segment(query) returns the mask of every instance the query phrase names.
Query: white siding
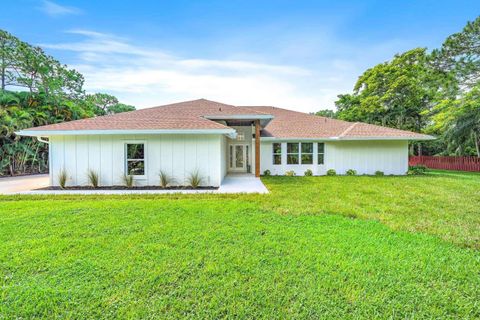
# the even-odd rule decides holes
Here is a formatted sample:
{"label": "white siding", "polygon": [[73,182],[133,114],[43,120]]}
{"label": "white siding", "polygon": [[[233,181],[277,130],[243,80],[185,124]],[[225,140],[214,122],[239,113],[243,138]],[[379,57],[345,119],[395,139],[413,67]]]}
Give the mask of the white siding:
{"label": "white siding", "polygon": [[63,167],[68,173],[67,185],[88,185],[87,170],[95,170],[100,176],[100,184],[104,186],[119,185],[123,184],[122,178],[125,172],[125,143],[134,141],[145,142],[145,167],[146,171],[145,178],[136,178],[136,185],[159,185],[159,173],[162,169],[175,178],[176,185],[185,185],[187,176],[197,169],[204,178],[203,185],[219,186],[225,173],[220,164],[225,163],[224,137],[219,135],[98,135],[94,136],[68,136],[52,137],[50,141],[51,177],[53,185],[58,185],[58,174]]}
{"label": "white siding", "polygon": [[408,141],[349,141],[325,142],[325,154],[324,165],[317,165],[317,142],[314,143],[313,165],[287,165],[286,150],[286,142],[277,141],[282,144],[282,165],[273,165],[273,141],[263,141],[261,144],[261,174],[268,169],[274,175],[284,175],[286,171],[293,170],[298,175],[303,175],[307,169],[311,169],[314,175],[325,175],[327,170],[332,169],[336,170],[337,174],[344,174],[349,169],[357,170],[357,174],[374,174],[377,170],[389,175],[404,175],[408,169]]}

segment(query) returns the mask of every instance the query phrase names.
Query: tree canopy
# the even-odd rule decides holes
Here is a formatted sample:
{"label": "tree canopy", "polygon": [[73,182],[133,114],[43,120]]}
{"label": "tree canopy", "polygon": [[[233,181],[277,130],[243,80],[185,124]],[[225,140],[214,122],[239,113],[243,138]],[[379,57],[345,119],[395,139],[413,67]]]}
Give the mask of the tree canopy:
{"label": "tree canopy", "polygon": [[41,48],[32,46],[24,42],[5,31],[0,30],[0,175],[11,175],[24,173],[43,172],[48,171],[48,149],[46,145],[32,138],[15,136],[15,132],[25,128],[109,114],[135,110],[135,107],[120,103],[116,97],[103,93],[86,94],[83,88],[84,82],[83,76],[75,70],[69,68],[44,52]]}
{"label": "tree canopy", "polygon": [[[448,37],[441,47],[428,52],[426,48],[418,48],[396,55],[389,61],[377,65],[365,71],[356,82],[352,93],[340,94],[335,104],[337,110],[334,115],[338,118],[349,121],[359,121],[402,129],[433,134],[439,137],[438,141],[430,142],[416,143],[429,153],[433,154],[476,155],[480,157],[480,124],[478,120],[480,107],[480,16],[475,21],[467,23],[463,30]],[[422,152],[422,148],[418,148],[418,153]]]}

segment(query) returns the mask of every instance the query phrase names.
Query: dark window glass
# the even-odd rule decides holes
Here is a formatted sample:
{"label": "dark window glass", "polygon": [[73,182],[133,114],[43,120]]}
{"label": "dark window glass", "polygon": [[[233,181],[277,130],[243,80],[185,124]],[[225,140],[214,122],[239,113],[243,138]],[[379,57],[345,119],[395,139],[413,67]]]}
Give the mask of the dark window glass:
{"label": "dark window glass", "polygon": [[313,164],[313,154],[302,154],[301,159],[301,163],[304,164]]}
{"label": "dark window glass", "polygon": [[276,165],[281,165],[281,143],[273,143],[272,147],[273,151],[273,164]]}
{"label": "dark window glass", "polygon": [[127,169],[129,175],[143,175],[145,174],[144,161],[142,160],[131,160],[127,161],[127,163],[128,168]]}
{"label": "dark window glass", "polygon": [[127,159],[144,159],[144,144],[127,144]]}
{"label": "dark window glass", "polygon": [[298,153],[299,151],[299,143],[287,143],[287,154],[292,153]]}
{"label": "dark window glass", "polygon": [[324,154],[318,154],[318,164],[324,164]]}
{"label": "dark window glass", "polygon": [[318,143],[318,164],[324,164],[324,158],[325,148],[324,143]]}
{"label": "dark window glass", "polygon": [[297,154],[287,154],[287,164],[299,164],[299,155]]}
{"label": "dark window glass", "polygon": [[302,143],[301,146],[302,153],[313,153],[313,143]]}
{"label": "dark window glass", "polygon": [[318,153],[324,153],[324,143],[318,143]]}
{"label": "dark window glass", "polygon": [[273,153],[276,154],[281,154],[281,143],[273,143]]}
{"label": "dark window glass", "polygon": [[276,165],[281,165],[281,155],[273,155],[273,164]]}

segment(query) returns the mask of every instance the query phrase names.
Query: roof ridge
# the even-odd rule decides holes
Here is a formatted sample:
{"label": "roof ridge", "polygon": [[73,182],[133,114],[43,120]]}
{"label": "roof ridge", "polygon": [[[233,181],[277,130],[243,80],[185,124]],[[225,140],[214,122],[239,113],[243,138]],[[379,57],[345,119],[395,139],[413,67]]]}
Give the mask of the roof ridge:
{"label": "roof ridge", "polygon": [[339,137],[343,137],[355,127],[359,122],[355,122],[353,123],[340,134]]}

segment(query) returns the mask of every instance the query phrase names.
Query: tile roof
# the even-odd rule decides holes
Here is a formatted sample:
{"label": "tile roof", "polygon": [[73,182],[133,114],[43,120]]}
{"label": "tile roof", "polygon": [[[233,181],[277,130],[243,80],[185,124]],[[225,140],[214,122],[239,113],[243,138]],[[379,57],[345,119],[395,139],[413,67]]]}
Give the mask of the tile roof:
{"label": "tile roof", "polygon": [[352,123],[279,108],[264,106],[256,106],[242,107],[225,104],[204,99],[200,99],[128,112],[78,120],[43,126],[28,129],[21,131],[31,133],[49,131],[114,130],[152,130],[229,129],[225,124],[204,118],[208,116],[218,117],[223,116],[227,118],[233,116],[261,116],[272,115],[273,119],[262,130],[262,137],[291,138],[327,138],[338,137],[342,139],[355,138],[363,139],[368,138],[390,138],[427,139],[432,137],[411,132],[362,123]]}

